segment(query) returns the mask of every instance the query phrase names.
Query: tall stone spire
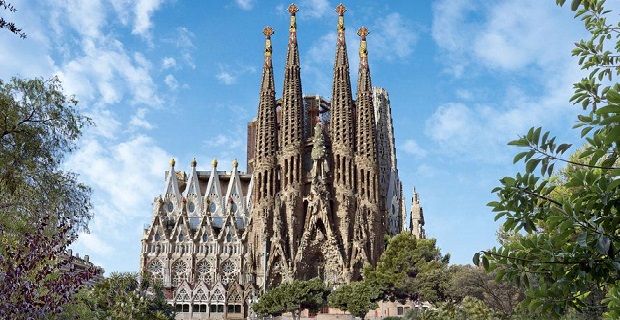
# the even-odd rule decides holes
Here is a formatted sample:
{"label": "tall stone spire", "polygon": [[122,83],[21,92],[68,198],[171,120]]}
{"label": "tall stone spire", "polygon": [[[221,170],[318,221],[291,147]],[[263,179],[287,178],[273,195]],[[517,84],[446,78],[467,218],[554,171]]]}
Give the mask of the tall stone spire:
{"label": "tall stone spire", "polygon": [[252,224],[248,244],[251,248],[252,255],[250,260],[253,266],[257,271],[257,283],[265,284],[266,277],[265,273],[266,267],[264,258],[272,247],[273,227],[275,202],[274,197],[278,191],[279,185],[277,174],[277,161],[276,154],[278,149],[277,120],[274,78],[273,74],[271,36],[274,32],[271,27],[267,27],[262,31],[266,35],[264,54],[264,62],[258,109],[258,114],[256,122],[256,133],[253,177],[254,185],[253,198],[256,204],[252,209]]}
{"label": "tall stone spire", "polygon": [[[285,69],[283,90],[281,102],[280,141],[279,165],[281,193],[275,209],[275,215],[281,214],[281,240],[288,245],[282,249],[282,260],[290,261],[295,255],[303,227],[303,200],[301,194],[305,177],[302,159],[304,142],[303,121],[303,103],[298,44],[297,37],[296,13],[299,9],[292,3],[288,8],[290,15],[289,37]],[[282,270],[280,274],[295,272],[289,264],[290,270]]]}
{"label": "tall stone spire", "polygon": [[352,93],[349,70],[349,65],[345,38],[344,13],[347,9],[341,4],[335,9],[338,14],[337,39],[332,94],[331,117],[331,133],[333,148],[335,152],[348,154],[352,152],[354,146],[353,121],[352,113],[353,109]]}
{"label": "tall stone spire", "polygon": [[281,146],[283,150],[301,149],[303,133],[303,123],[302,119],[303,111],[302,88],[301,84],[299,54],[296,31],[296,13],[298,10],[297,5],[291,4],[288,9],[290,13],[290,17],[289,38],[284,78],[284,84],[282,96],[282,111]]}
{"label": "tall stone spire", "polygon": [[265,196],[270,197],[274,196],[276,192],[274,172],[276,165],[276,160],[275,155],[278,148],[277,133],[277,126],[275,91],[272,62],[272,55],[271,36],[274,32],[271,27],[266,27],[263,31],[266,37],[265,46],[263,71],[258,110],[255,159],[255,171],[258,172],[256,181],[255,196],[259,199]]}
{"label": "tall stone spire", "polygon": [[356,157],[360,157],[369,162],[370,166],[376,169],[377,153],[377,148],[373,100],[370,72],[368,64],[366,37],[369,33],[367,28],[363,27],[357,31],[360,38],[360,43],[359,54],[360,58],[358,76],[356,104]]}
{"label": "tall stone spire", "polygon": [[[356,125],[355,130],[356,134],[355,163],[357,172],[356,179],[358,206],[356,212],[356,224],[354,228],[357,235],[360,229],[368,230],[368,237],[364,247],[369,248],[368,254],[373,264],[377,262],[383,247],[383,236],[385,232],[386,217],[385,206],[379,204],[380,199],[379,194],[376,128],[370,72],[368,62],[368,57],[366,37],[369,33],[368,28],[362,27],[356,32],[360,37],[359,57],[360,55],[356,103]],[[358,221],[363,221],[364,225],[357,225]],[[351,257],[354,263],[355,257]]]}
{"label": "tall stone spire", "polygon": [[343,256],[345,261],[349,261],[352,253],[353,228],[356,203],[354,191],[354,184],[356,171],[354,161],[354,143],[353,102],[345,37],[344,14],[346,9],[341,3],[336,9],[338,16],[336,53],[335,59],[330,122],[330,133],[332,148],[333,174],[333,192],[335,198],[334,209],[335,214],[334,223],[339,232],[343,246]]}

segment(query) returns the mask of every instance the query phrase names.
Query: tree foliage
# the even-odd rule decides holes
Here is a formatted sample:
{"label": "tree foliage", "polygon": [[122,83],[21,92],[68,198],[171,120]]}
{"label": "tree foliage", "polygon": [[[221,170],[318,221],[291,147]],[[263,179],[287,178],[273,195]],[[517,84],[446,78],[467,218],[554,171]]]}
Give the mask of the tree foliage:
{"label": "tree foliage", "polygon": [[[26,34],[12,22],[6,20],[2,17],[0,17],[0,29],[6,29],[11,32],[18,35],[22,38],[26,38]],[[2,8],[9,11],[9,12],[13,12],[17,11],[12,5],[4,0],[0,0],[0,8]]]}
{"label": "tree foliage", "polygon": [[518,308],[519,304],[524,298],[524,291],[520,288],[507,280],[495,281],[496,272],[487,273],[483,268],[477,266],[467,265],[453,265],[449,267],[450,277],[450,281],[447,290],[448,299],[455,303],[460,304],[468,297],[477,299],[483,303],[495,313],[498,317],[509,318],[514,314],[519,312]]}
{"label": "tree foliage", "polygon": [[[613,81],[620,71],[620,27],[607,22],[612,12],[605,8],[605,0],[573,0],[570,7],[583,22],[591,37],[576,43],[572,52],[583,69],[590,73],[574,85],[575,93],[569,100],[583,108],[574,127],[579,129],[586,145],[574,155],[579,161],[567,160],[564,154],[572,145],[557,142],[555,137],[539,128],[532,128],[523,136],[508,144],[526,149],[515,156],[514,161],[524,163],[525,171],[513,177],[505,177],[500,180],[501,185],[493,190],[499,200],[488,203],[496,214],[496,220],[504,219],[502,230],[524,234],[518,241],[509,241],[499,247],[477,253],[473,261],[490,271],[496,270],[498,279],[507,278],[528,287],[524,305],[548,317],[563,315],[567,309],[585,310],[588,297],[598,290],[608,293],[607,298],[608,315],[616,318],[620,313],[618,297],[615,293],[620,282],[620,236],[618,226],[620,222],[620,168],[617,164],[620,153],[620,86]],[[558,185],[552,178],[556,172],[554,167],[558,162],[572,165]],[[562,6],[566,0],[555,0]],[[568,192],[555,192],[559,187]]]}
{"label": "tree foliage", "polygon": [[409,233],[404,232],[391,238],[376,267],[366,266],[364,270],[364,279],[372,286],[381,290],[380,299],[403,302],[407,300],[435,302],[443,299],[445,294],[445,287],[448,281],[446,269],[450,255],[442,256],[440,251],[435,245],[436,239],[417,239]]}
{"label": "tree foliage", "polygon": [[378,308],[377,302],[381,291],[364,281],[359,282],[354,282],[340,286],[329,295],[328,300],[330,307],[337,308],[341,310],[350,312],[355,317],[361,318],[363,320],[369,311]]}
{"label": "tree foliage", "polygon": [[48,80],[37,79],[25,80],[14,78],[8,82],[0,81],[0,318],[39,318],[59,311],[61,306],[95,270],[71,273],[59,271],[66,261],[61,260],[68,245],[77,238],[77,230],[86,229],[91,215],[90,188],[78,182],[75,174],[60,169],[64,155],[72,151],[84,125],[89,124],[89,120],[78,113],[76,109],[77,101],[64,95],[59,80],[55,78]]}
{"label": "tree foliage", "polygon": [[328,296],[330,292],[329,288],[318,277],[307,281],[299,280],[293,280],[292,282],[284,283],[277,287],[269,291],[261,297],[258,302],[252,304],[252,309],[258,314],[262,316],[277,316],[290,311],[295,319],[299,319],[301,311],[305,309],[315,311],[326,305]]}
{"label": "tree foliage", "polygon": [[91,288],[85,288],[75,295],[69,303],[65,305],[63,313],[49,319],[83,319],[120,320],[124,319],[147,320],[171,320],[175,317],[173,307],[167,303],[160,283],[153,282],[147,274],[139,280],[137,273],[112,273],[107,279]]}

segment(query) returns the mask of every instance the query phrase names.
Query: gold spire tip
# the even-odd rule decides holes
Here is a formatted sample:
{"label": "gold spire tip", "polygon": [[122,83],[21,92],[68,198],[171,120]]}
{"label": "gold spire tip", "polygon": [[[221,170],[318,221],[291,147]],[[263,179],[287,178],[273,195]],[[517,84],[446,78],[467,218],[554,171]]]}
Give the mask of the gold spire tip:
{"label": "gold spire tip", "polygon": [[197,164],[197,162],[195,158],[193,158],[193,160],[191,162],[191,167],[194,167],[195,168]]}
{"label": "gold spire tip", "polygon": [[218,162],[216,158],[213,158],[212,163],[212,165],[215,169],[217,166]]}
{"label": "gold spire tip", "polygon": [[291,15],[295,15],[295,13],[299,11],[298,7],[293,3],[288,7],[288,11],[289,11]]}
{"label": "gold spire tip", "polygon": [[341,16],[346,12],[346,7],[341,3],[336,7],[335,11]]}
{"label": "gold spire tip", "polygon": [[365,27],[363,26],[358,30],[357,34],[363,39],[361,40],[365,40],[367,35],[369,34],[369,30]]}
{"label": "gold spire tip", "polygon": [[235,158],[232,163],[233,168],[234,168],[236,169],[238,165],[238,162],[236,158]]}
{"label": "gold spire tip", "polygon": [[170,162],[170,166],[173,167],[175,166],[175,159],[173,158],[171,158],[169,164]]}
{"label": "gold spire tip", "polygon": [[263,34],[267,37],[265,38],[270,39],[270,36],[274,34],[274,29],[269,26],[268,26],[263,29]]}

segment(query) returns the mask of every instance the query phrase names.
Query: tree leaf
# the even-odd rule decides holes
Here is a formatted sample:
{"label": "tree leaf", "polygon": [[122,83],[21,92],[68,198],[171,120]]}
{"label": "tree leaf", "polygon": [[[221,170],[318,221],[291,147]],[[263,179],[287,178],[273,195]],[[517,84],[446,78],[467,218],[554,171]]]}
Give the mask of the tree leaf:
{"label": "tree leaf", "polygon": [[607,236],[603,235],[601,235],[598,239],[596,247],[597,251],[602,255],[607,255],[610,248],[610,240]]}

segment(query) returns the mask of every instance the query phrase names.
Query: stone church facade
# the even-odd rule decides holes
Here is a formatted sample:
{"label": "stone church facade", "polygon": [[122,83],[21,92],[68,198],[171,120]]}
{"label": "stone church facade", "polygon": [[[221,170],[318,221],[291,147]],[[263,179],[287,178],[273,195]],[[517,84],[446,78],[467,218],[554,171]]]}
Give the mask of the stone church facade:
{"label": "stone church facade", "polygon": [[[209,170],[197,170],[197,160],[191,162],[189,173],[177,170],[173,159],[165,176],[165,192],[154,200],[151,224],[143,233],[140,270],[161,281],[170,303],[175,305],[179,319],[240,319],[249,316],[251,303],[263,292],[290,279],[307,279],[318,277],[334,285],[360,280],[364,263],[376,264],[384,248],[384,234],[394,235],[404,230],[406,222],[405,204],[398,172],[389,97],[385,89],[372,87],[366,42],[368,31],[364,26],[357,31],[360,38],[357,92],[352,92],[345,38],[344,6],[338,6],[336,53],[331,102],[320,96],[304,96],[302,91],[296,21],[297,6],[289,6],[290,18],[284,82],[281,98],[276,98],[272,64],[271,27],[264,28],[265,42],[264,61],[257,116],[248,126],[247,173],[239,171],[236,159],[230,171],[218,171],[218,163],[214,158]],[[416,230],[422,231],[421,208],[416,217]],[[408,223],[413,226],[413,216]]]}

